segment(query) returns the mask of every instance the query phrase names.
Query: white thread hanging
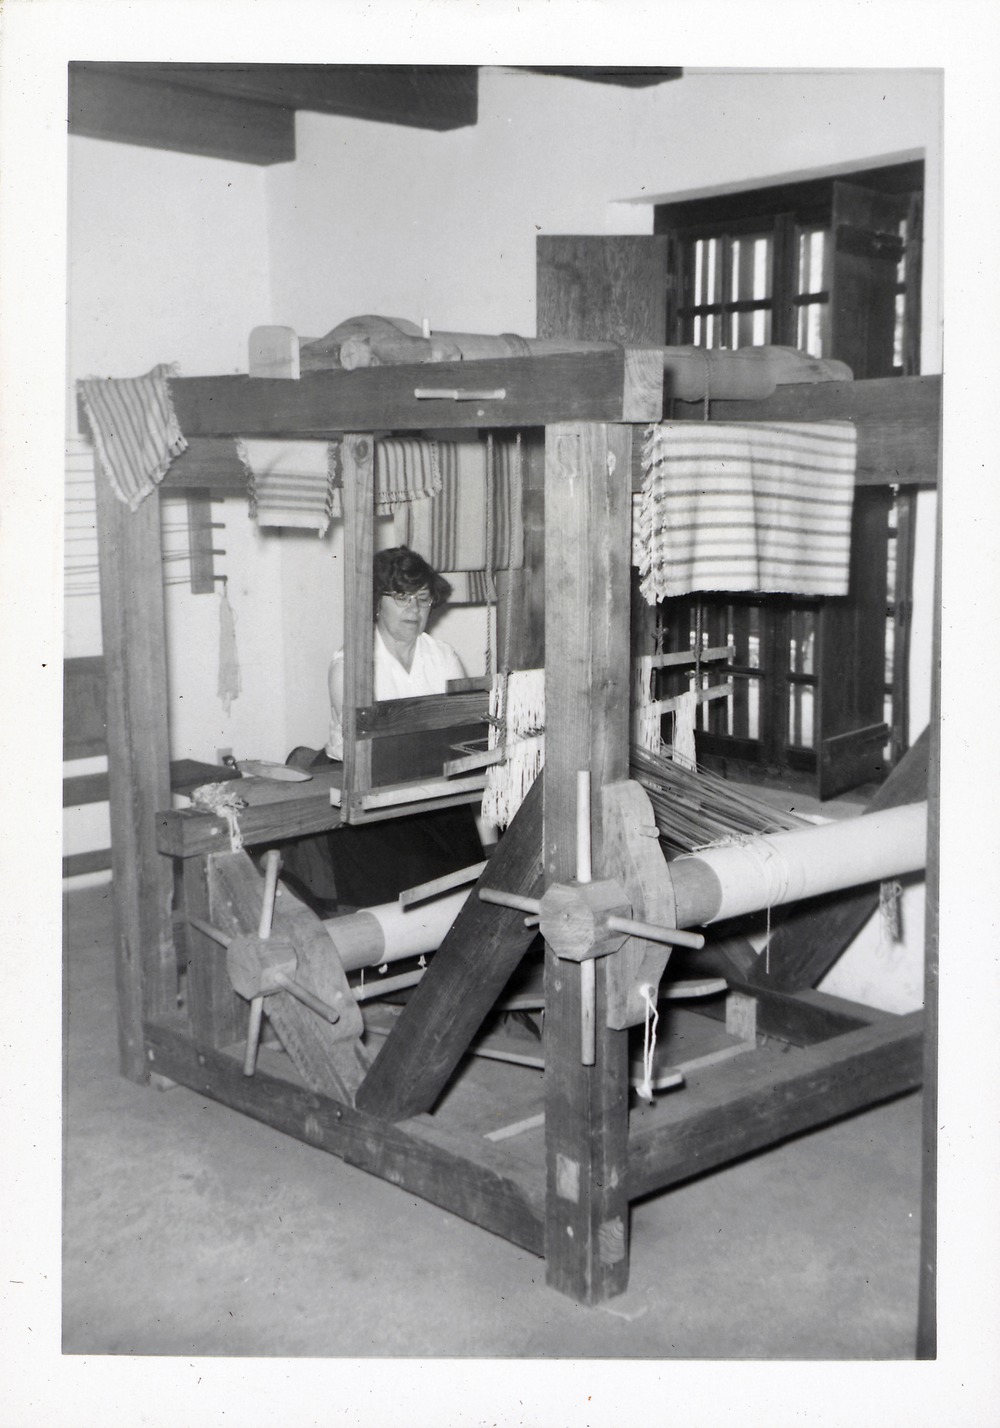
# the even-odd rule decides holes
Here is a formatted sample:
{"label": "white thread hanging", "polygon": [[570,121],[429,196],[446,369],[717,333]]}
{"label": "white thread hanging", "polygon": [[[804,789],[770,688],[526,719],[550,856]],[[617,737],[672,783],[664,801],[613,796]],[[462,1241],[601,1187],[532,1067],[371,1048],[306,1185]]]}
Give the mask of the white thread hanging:
{"label": "white thread hanging", "polygon": [[656,1032],[658,1021],[658,1013],[652,987],[648,984],[643,984],[639,989],[646,1005],[644,1031],[643,1068],[643,1080],[637,1088],[637,1096],[650,1103],[653,1101],[653,1064],[656,1042]]}
{"label": "white thread hanging", "polygon": [[677,706],[674,712],[674,721],[672,747],[672,760],[693,771],[696,767],[696,725],[698,706],[698,690],[694,689],[677,696]]}
{"label": "white thread hanging", "polygon": [[488,766],[482,808],[483,819],[500,827],[507,827],[544,764],[544,724],[545,712],[544,669],[499,673],[494,677],[490,699],[490,749],[503,748],[504,756],[502,762]]}
{"label": "white thread hanging", "polygon": [[220,626],[218,692],[225,714],[229,714],[232,701],[240,695],[242,685],[235,633],[236,617],[228,599],[228,581],[224,579],[220,599]]}
{"label": "white thread hanging", "polygon": [[633,660],[632,673],[633,678],[632,699],[632,741],[640,747],[656,754],[661,751],[661,713],[656,709],[652,690],[653,670],[653,656],[638,656]]}

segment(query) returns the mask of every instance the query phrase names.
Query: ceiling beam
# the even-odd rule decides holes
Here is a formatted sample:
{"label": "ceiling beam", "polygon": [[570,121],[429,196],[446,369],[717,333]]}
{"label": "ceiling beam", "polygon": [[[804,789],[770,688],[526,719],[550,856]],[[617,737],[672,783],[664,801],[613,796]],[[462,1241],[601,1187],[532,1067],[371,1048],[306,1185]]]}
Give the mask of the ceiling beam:
{"label": "ceiling beam", "polygon": [[292,161],[295,157],[295,109],[207,91],[180,90],[170,85],[151,81],[137,73],[127,74],[148,67],[77,62],[69,65],[69,134],[261,165]]}
{"label": "ceiling beam", "polygon": [[684,70],[679,67],[604,66],[568,66],[556,67],[524,66],[532,72],[555,76],[565,76],[595,82],[607,83],[629,87],[646,87],[681,78]]}

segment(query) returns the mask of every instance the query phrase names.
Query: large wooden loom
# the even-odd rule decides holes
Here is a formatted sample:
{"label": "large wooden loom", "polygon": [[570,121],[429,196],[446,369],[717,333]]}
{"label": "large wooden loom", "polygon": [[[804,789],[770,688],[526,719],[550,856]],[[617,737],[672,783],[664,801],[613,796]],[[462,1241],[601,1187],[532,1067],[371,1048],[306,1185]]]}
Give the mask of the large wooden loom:
{"label": "large wooden loom", "polygon": [[[629,1276],[629,1202],[795,1133],[920,1085],[922,1074],[922,1015],[888,1016],[811,991],[790,948],[787,971],[730,983],[753,1003],[758,1031],[796,1048],[785,1057],[766,1047],[712,1068],[643,1119],[629,1118],[627,1025],[635,1022],[637,968],[663,967],[666,953],[635,938],[596,963],[595,1065],[581,1064],[581,964],[546,953],[544,1149],[532,1160],[522,1141],[500,1143],[450,1127],[435,1116],[435,1105],[533,937],[522,912],[470,898],[371,1066],[343,1030],[359,1024],[353,1008],[337,1033],[281,991],[267,1003],[275,1027],[314,1073],[311,1084],[241,1067],[248,1004],[234,993],[218,944],[188,923],[185,1006],[179,1011],[173,875],[179,869],[184,916],[252,935],[260,918],[263,879],[233,862],[224,821],[208,813],[170,812],[166,667],[157,495],[132,514],[98,481],[98,514],[104,647],[108,670],[108,726],[120,1055],[123,1075],[142,1083],[152,1076],[183,1084],[422,1196],[544,1257],[548,1284],[586,1304],[623,1292]],[[630,837],[628,768],[631,491],[638,481],[641,428],[663,412],[662,368],[654,353],[620,352],[318,373],[294,381],[225,377],[173,380],[170,390],[189,448],[168,470],[163,486],[243,494],[233,435],[343,438],[349,599],[344,817],[364,817],[376,713],[372,706],[370,566],[373,526],[372,432],[457,428],[545,428],[545,612],[547,764],[479,881],[530,898],[575,876],[577,771],[591,771],[593,876],[627,879],[633,916],[670,922],[669,878],[636,868],[658,850],[655,838]],[[785,389],[765,402],[713,402],[713,416],[738,419],[850,417],[859,429],[859,482],[935,484],[940,395],[938,379],[894,379]],[[342,816],[320,778],[253,804],[240,819],[247,844],[336,827]],[[326,937],[309,911],[287,902],[275,912],[275,932],[296,939],[300,979],[347,1010],[342,978],[324,972]],[[459,696],[459,718],[442,713],[442,700],[419,701],[409,724],[425,729],[475,718],[479,696]],[[904,772],[881,800],[886,806],[924,797]],[[416,398],[416,388],[465,391],[474,386],[479,400]]]}

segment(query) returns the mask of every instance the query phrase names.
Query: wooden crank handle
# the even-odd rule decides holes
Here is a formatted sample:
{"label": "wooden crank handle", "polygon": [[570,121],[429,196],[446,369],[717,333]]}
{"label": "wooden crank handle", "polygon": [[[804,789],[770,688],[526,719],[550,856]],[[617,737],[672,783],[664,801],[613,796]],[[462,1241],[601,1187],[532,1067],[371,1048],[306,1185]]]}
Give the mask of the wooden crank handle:
{"label": "wooden crank handle", "polygon": [[702,934],[648,923],[611,914],[606,921],[610,929],[672,946],[696,950],[700,950],[706,941]]}
{"label": "wooden crank handle", "polygon": [[254,1074],[261,1029],[263,1010],[263,995],[258,995],[251,1000],[247,1037],[243,1066],[243,1075],[251,1078]]}
{"label": "wooden crank handle", "polygon": [[522,895],[488,887],[483,887],[477,890],[480,900],[496,905],[507,907],[537,915],[541,913],[541,905],[540,900]]}
{"label": "wooden crank handle", "polygon": [[278,987],[284,990],[331,1024],[336,1024],[340,1018],[340,1013],[329,1004],[285,974],[279,971],[274,976],[274,980]]}
{"label": "wooden crank handle", "polygon": [[258,932],[259,937],[266,940],[270,935],[272,926],[278,876],[281,864],[281,854],[277,849],[271,849],[266,852],[264,862],[265,881]]}

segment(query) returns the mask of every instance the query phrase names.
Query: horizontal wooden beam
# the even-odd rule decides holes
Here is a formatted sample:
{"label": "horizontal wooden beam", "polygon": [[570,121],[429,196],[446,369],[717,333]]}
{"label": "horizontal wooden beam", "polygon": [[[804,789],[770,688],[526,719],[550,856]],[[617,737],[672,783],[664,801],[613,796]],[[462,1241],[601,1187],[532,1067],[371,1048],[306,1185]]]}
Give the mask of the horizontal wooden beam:
{"label": "horizontal wooden beam", "polygon": [[[339,808],[331,807],[328,790],[321,794],[308,794],[280,803],[249,806],[238,811],[238,823],[244,844],[250,847],[295,836],[321,832],[340,827],[341,819]],[[156,817],[157,849],[162,854],[182,858],[226,851],[229,846],[229,832],[226,820],[210,813],[184,809],[158,813]]]}
{"label": "horizontal wooden beam", "polygon": [[459,725],[473,725],[485,719],[489,706],[489,696],[484,691],[414,697],[386,701],[359,708],[356,713],[356,730],[359,735],[375,739],[406,733],[444,729]]}
{"label": "horizontal wooden beam", "polygon": [[145,1028],[146,1050],[150,1070],[373,1174],[511,1241],[535,1255],[543,1254],[544,1184],[542,1174],[500,1146],[477,1135],[449,1130],[425,1116],[393,1124],[258,1070],[252,1079],[244,1076],[239,1058],[195,1044],[179,1029],[149,1023]]}
{"label": "horizontal wooden beam", "polygon": [[116,63],[87,66],[103,75],[122,76],[151,85],[169,86],[178,105],[205,94],[291,110],[305,110],[440,131],[476,124],[478,103],[478,67],[457,65],[366,65],[195,63],[186,64]]}
{"label": "horizontal wooden beam", "polygon": [[237,454],[234,437],[213,438],[193,437],[188,440],[187,449],[173,459],[161,482],[161,490],[207,490],[216,497],[235,496],[246,498],[248,494],[248,479],[246,471]]}
{"label": "horizontal wooden beam", "polygon": [[798,1133],[920,1086],[923,1072],[923,1014],[919,1013],[883,1019],[872,1025],[783,1055],[759,1052],[690,1076],[683,1095],[665,1099],[658,1105],[656,1130],[638,1132],[629,1140],[628,1191],[630,1200],[666,1187]]}
{"label": "horizontal wooden beam", "polygon": [[69,65],[69,132],[74,135],[262,165],[287,162],[295,159],[295,109],[228,94],[178,88],[150,79],[148,70],[155,67],[74,62]]}
{"label": "horizontal wooden beam", "polygon": [[[763,400],[712,400],[711,420],[732,422],[853,420],[858,432],[856,485],[920,485],[933,487],[937,484],[942,413],[942,380],[941,376],[884,378],[856,381],[779,386],[773,395]],[[703,404],[676,402],[671,420],[703,420]],[[633,489],[641,489],[641,445],[637,443],[633,464]]]}
{"label": "horizontal wooden beam", "polygon": [[[662,359],[656,351],[615,350],[423,365],[327,371],[309,374],[297,381],[241,376],[178,378],[169,383],[177,418],[184,436],[332,436],[347,432],[457,428],[542,426],[553,419],[643,422],[659,419],[662,412]],[[480,400],[415,397],[417,390],[503,392]]]}
{"label": "horizontal wooden beam", "polygon": [[[227,768],[189,759],[170,762],[170,787],[173,792],[188,793],[198,786],[210,782],[226,782],[238,777]],[[105,770],[88,774],[70,776],[63,779],[63,807],[74,807],[107,801],[109,796],[109,776]],[[102,745],[95,753],[106,753],[106,745]]]}
{"label": "horizontal wooden beam", "polygon": [[67,855],[62,858],[62,874],[63,878],[89,874],[95,872],[109,870],[112,865],[112,856],[110,847]]}
{"label": "horizontal wooden beam", "polygon": [[[938,377],[876,379],[864,382],[807,384],[780,388],[772,397],[760,402],[712,402],[712,419],[737,421],[854,419],[859,435],[856,485],[935,485],[938,477],[937,456],[941,425],[942,378]],[[199,436],[181,422],[188,440],[188,450],[175,458],[163,479],[162,489],[206,488],[219,496],[246,496],[246,474],[237,456],[231,432],[216,436]],[[632,486],[641,488],[641,431],[633,442]],[[676,404],[692,410],[678,419],[702,419],[701,404]],[[386,429],[385,415],[367,411],[375,429]],[[249,378],[206,378],[187,381],[251,383]],[[353,380],[364,373],[318,374]],[[422,409],[420,413],[424,427],[432,425],[432,416]],[[529,424],[544,425],[542,416],[535,412]],[[313,431],[312,435],[337,435],[336,430]],[[180,402],[198,403],[194,391]],[[300,419],[292,414],[282,418],[286,423]],[[555,359],[507,359],[537,362]],[[372,373],[401,369],[368,369]],[[488,424],[478,418],[469,425]],[[172,383],[175,392],[184,378]],[[408,373],[428,370],[407,368]],[[434,364],[436,374],[444,364]],[[317,380],[304,378],[301,385]],[[205,416],[195,418],[204,425]],[[288,435],[303,434],[290,429]]]}
{"label": "horizontal wooden beam", "polygon": [[[808,991],[794,994],[759,988],[727,977],[728,989],[754,998],[757,1006],[756,1029],[758,1034],[799,1046],[807,1046],[860,1029],[880,1019],[882,1015],[815,991]],[[725,1020],[725,1005],[706,1002],[694,1008],[698,1013],[714,1019]]]}

